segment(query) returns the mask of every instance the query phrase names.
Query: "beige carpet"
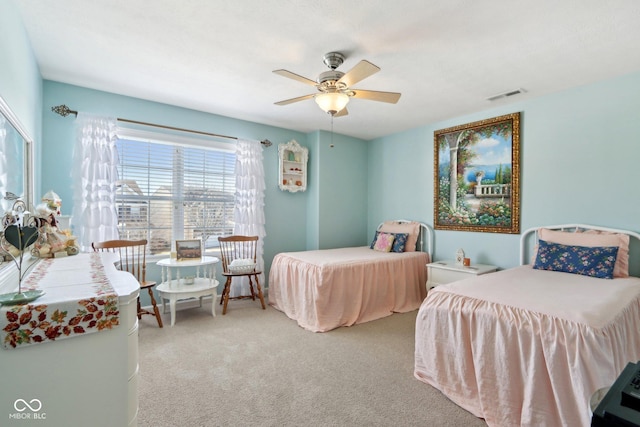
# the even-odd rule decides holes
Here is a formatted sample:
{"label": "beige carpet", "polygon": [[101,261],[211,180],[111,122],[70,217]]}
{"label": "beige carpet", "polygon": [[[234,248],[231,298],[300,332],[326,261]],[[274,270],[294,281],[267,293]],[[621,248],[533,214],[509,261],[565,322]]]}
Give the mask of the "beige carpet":
{"label": "beige carpet", "polygon": [[178,311],[175,327],[171,328],[169,314],[162,315],[166,327],[160,330],[152,316],[144,316],[140,323],[139,340],[139,408],[138,425],[142,427],[187,426],[487,426],[484,422],[452,403],[438,391],[413,378],[414,327],[417,311],[394,315],[375,321],[322,333],[315,333],[304,330],[282,313],[268,306],[266,310],[260,309],[259,302],[247,301],[231,301],[226,316],[211,317],[210,303]]}

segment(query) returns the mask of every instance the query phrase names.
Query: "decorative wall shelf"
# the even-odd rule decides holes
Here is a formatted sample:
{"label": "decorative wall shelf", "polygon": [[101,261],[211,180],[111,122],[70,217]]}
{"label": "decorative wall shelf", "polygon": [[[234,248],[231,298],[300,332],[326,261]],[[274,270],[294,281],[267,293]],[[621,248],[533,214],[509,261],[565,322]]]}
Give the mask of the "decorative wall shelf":
{"label": "decorative wall shelf", "polygon": [[299,145],[294,139],[285,144],[279,144],[278,148],[279,166],[279,188],[283,191],[288,191],[292,192],[305,191],[307,186],[307,171],[308,149]]}

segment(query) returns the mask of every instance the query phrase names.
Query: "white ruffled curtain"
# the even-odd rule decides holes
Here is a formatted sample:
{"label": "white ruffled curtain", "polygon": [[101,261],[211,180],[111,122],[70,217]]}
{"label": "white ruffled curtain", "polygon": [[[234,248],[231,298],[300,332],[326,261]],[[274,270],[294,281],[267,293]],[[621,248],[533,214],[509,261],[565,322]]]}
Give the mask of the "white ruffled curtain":
{"label": "white ruffled curtain", "polygon": [[[266,235],[265,228],[264,203],[265,181],[262,146],[259,141],[238,139],[236,146],[236,187],[234,217],[235,222],[234,235],[255,235],[259,236],[257,254],[257,268],[264,272],[263,242]],[[230,296],[250,295],[247,278],[243,276],[241,280],[237,278],[233,281],[230,292]],[[259,276],[261,286],[264,292],[264,273]]]}
{"label": "white ruffled curtain", "polygon": [[118,222],[115,202],[116,190],[118,156],[116,146],[117,136],[116,132],[117,124],[116,118],[102,117],[79,112],[76,121],[76,142],[73,159],[73,203],[72,227],[82,251],[91,251],[91,242],[119,239],[118,226]]}

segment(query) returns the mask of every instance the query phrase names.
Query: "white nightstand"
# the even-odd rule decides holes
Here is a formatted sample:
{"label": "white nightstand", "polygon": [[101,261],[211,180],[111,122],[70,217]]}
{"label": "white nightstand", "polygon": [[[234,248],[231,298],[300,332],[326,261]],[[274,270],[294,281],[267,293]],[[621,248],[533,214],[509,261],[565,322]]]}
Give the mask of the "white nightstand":
{"label": "white nightstand", "polygon": [[453,261],[438,261],[426,265],[428,277],[427,286],[427,291],[436,286],[464,279],[497,271],[498,267],[493,265],[475,264],[468,267],[458,265]]}

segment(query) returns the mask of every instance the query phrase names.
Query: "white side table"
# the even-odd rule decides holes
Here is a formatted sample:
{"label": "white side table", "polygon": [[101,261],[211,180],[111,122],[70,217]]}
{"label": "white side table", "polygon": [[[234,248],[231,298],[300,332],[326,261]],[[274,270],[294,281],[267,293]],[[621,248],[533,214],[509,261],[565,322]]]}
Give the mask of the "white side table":
{"label": "white side table", "polygon": [[498,267],[493,265],[475,264],[467,267],[458,265],[452,260],[448,261],[439,261],[427,264],[427,272],[428,276],[427,287],[427,291],[436,286],[464,279],[497,271]]}
{"label": "white side table", "polygon": [[[215,273],[216,271],[215,264],[219,262],[219,258],[204,256],[199,259],[178,261],[173,258],[168,258],[158,261],[156,264],[162,267],[162,283],[156,287],[163,306],[163,312],[166,312],[165,300],[169,301],[171,316],[171,326],[175,325],[175,307],[177,301],[192,298],[199,298],[201,307],[203,297],[211,295],[213,300],[212,303],[212,317],[216,316],[215,311],[218,283]],[[181,269],[183,268],[195,268],[195,275],[191,276],[185,276]],[[173,271],[175,268],[175,277]]]}

